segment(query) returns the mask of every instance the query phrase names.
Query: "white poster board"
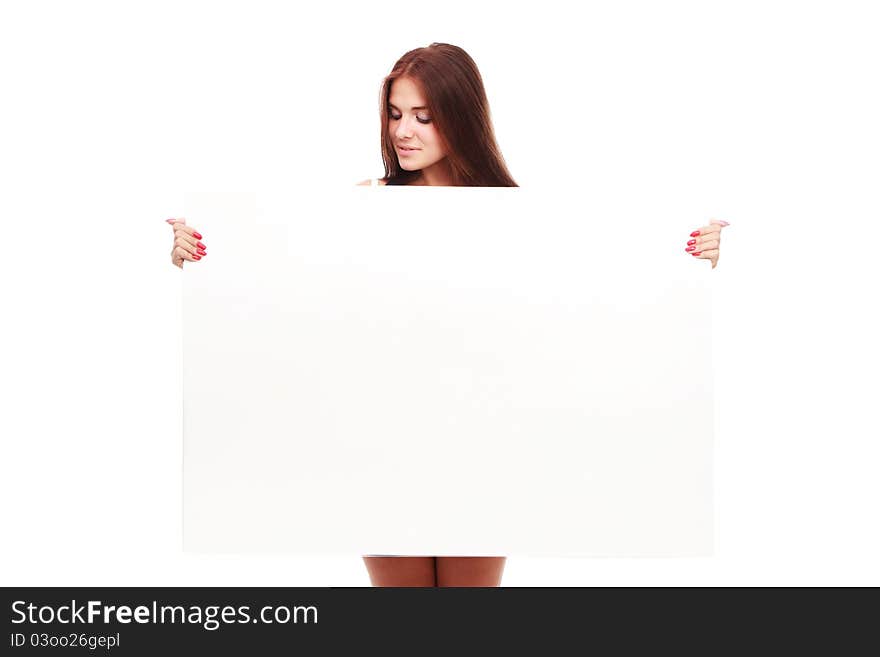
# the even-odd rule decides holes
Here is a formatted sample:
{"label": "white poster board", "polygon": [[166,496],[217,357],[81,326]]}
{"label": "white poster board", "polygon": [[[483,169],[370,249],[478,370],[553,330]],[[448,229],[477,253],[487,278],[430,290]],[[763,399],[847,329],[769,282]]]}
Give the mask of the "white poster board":
{"label": "white poster board", "polygon": [[547,193],[522,189],[358,188],[292,193],[284,200],[266,194],[192,193],[184,217],[204,235],[209,255],[184,269],[184,548],[195,551],[427,555],[690,556],[712,554],[712,450],[713,418],[709,265],[684,253],[685,224],[663,217],[570,204]]}

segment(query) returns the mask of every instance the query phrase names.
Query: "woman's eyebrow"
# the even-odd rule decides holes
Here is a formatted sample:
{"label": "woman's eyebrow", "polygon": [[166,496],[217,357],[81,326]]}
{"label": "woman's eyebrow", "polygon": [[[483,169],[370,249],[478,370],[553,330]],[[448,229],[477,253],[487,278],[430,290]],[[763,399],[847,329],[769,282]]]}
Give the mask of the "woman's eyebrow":
{"label": "woman's eyebrow", "polygon": [[[410,110],[420,110],[427,109],[427,107],[425,106],[414,106],[410,108],[412,109]],[[389,106],[394,109],[399,111],[399,108],[392,103],[389,102]]]}

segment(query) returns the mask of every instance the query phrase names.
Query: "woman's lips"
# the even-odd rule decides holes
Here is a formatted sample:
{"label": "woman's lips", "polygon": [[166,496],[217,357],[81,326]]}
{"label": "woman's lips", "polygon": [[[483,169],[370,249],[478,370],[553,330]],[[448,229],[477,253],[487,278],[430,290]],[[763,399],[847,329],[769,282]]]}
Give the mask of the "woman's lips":
{"label": "woman's lips", "polygon": [[415,148],[406,147],[398,145],[397,149],[400,155],[404,156],[408,156],[420,150]]}

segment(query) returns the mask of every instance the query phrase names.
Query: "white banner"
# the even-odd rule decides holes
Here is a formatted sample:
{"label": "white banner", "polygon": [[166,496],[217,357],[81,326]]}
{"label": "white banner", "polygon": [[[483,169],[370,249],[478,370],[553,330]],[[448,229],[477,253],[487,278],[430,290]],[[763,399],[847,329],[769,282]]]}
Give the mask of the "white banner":
{"label": "white banner", "polygon": [[713,415],[709,265],[683,252],[687,232],[707,220],[642,211],[638,202],[593,207],[529,189],[355,187],[334,190],[290,191],[283,200],[268,194],[203,193],[190,195],[182,215],[203,234],[210,254],[198,263],[186,263],[184,277],[184,543],[193,551],[456,555],[695,556],[713,553],[712,474]]}

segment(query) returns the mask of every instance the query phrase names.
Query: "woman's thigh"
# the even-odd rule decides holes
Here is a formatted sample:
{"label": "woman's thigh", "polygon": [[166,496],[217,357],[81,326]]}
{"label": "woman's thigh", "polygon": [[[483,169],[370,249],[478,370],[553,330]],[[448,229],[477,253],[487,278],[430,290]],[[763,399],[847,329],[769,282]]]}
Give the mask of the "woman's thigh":
{"label": "woman's thigh", "polygon": [[380,587],[432,587],[436,585],[434,557],[408,557],[404,556],[374,557],[364,556],[364,560],[373,586]]}
{"label": "woman's thigh", "polygon": [[506,557],[436,557],[437,586],[444,587],[495,587],[500,586],[504,566],[506,561]]}

